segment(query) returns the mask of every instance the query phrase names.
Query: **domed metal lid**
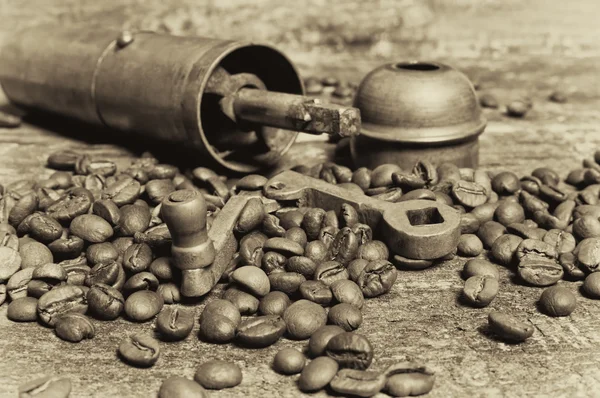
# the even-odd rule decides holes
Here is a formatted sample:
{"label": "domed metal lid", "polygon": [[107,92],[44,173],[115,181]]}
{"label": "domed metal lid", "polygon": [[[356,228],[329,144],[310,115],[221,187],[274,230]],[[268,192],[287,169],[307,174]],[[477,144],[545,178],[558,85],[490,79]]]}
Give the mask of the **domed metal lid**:
{"label": "domed metal lid", "polygon": [[360,109],[362,121],[361,134],[382,141],[430,144],[458,141],[481,134],[486,126],[487,122],[481,111],[473,85],[465,75],[450,66],[435,62],[405,62],[384,65],[372,71],[364,78],[359,87],[353,105]]}

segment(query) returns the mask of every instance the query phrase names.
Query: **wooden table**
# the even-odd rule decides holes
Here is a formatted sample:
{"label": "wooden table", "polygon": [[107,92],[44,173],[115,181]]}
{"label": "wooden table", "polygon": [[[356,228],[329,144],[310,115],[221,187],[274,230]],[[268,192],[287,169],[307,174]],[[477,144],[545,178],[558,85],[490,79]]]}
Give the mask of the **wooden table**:
{"label": "wooden table", "polygon": [[[570,317],[551,318],[537,311],[535,304],[542,290],[515,284],[512,271],[501,267],[500,293],[487,309],[473,309],[459,304],[457,298],[464,284],[459,275],[465,259],[457,258],[440,266],[417,272],[401,272],[390,294],[366,301],[363,324],[358,331],[369,337],[375,349],[375,360],[371,369],[380,370],[394,362],[410,358],[428,363],[436,372],[438,378],[430,397],[495,396],[599,396],[600,385],[600,303],[583,297],[578,292],[581,282],[563,284],[577,293],[578,307]],[[18,385],[37,376],[56,374],[69,377],[73,384],[73,397],[137,397],[154,396],[162,381],[173,374],[192,377],[197,366],[208,359],[219,358],[234,361],[243,368],[244,380],[239,387],[212,394],[225,397],[295,397],[300,395],[295,385],[296,377],[279,376],[269,368],[276,351],[284,347],[303,348],[306,343],[283,339],[273,346],[260,350],[241,349],[233,345],[212,345],[198,341],[197,329],[182,343],[161,343],[161,358],[151,369],[133,369],[117,359],[116,348],[126,334],[143,331],[152,333],[153,322],[137,324],[121,319],[111,322],[94,321],[97,337],[74,345],[58,339],[51,330],[35,324],[19,324],[6,320],[6,304],[0,307],[0,397],[14,397]],[[600,70],[597,58],[518,57],[507,59],[448,59],[481,85],[481,91],[493,93],[502,103],[525,94],[534,100],[534,109],[523,119],[509,119],[498,110],[485,110],[490,124],[481,138],[480,163],[486,169],[506,169],[525,174],[540,166],[554,167],[563,177],[600,147]],[[51,173],[43,166],[48,153],[82,142],[62,134],[60,126],[50,129],[25,123],[18,129],[0,129],[0,184],[23,178],[37,178]],[[319,61],[310,57],[294,59],[305,74],[340,76],[358,82],[366,72],[384,61],[371,59],[362,60],[345,54]],[[536,326],[534,335],[523,344],[509,345],[488,336],[484,329],[488,312],[493,309],[512,313]],[[298,142],[284,161],[283,166],[298,163],[309,157],[314,163],[331,155],[333,145],[320,142]],[[569,103],[557,104],[547,101],[548,93],[561,85],[569,92]],[[195,308],[198,315],[204,305],[201,301]],[[216,296],[222,287],[207,298]]]}

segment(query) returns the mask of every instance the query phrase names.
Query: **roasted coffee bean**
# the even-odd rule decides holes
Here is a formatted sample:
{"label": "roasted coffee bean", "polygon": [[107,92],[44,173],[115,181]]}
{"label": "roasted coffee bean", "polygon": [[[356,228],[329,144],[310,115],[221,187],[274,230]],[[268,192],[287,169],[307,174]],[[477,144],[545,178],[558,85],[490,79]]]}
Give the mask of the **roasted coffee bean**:
{"label": "roasted coffee bean", "polygon": [[517,175],[509,171],[505,171],[499,173],[491,180],[492,188],[497,194],[502,196],[511,195],[515,193],[521,189],[521,183]]}
{"label": "roasted coffee bean", "polygon": [[322,229],[328,227],[332,227],[336,229],[339,229],[339,222],[338,217],[335,211],[330,210],[326,212],[321,225]]}
{"label": "roasted coffee bean", "polygon": [[314,240],[307,243],[304,249],[304,255],[310,259],[317,264],[321,263],[327,257],[328,249],[326,245],[322,242],[318,240]]}
{"label": "roasted coffee bean", "polygon": [[467,262],[463,268],[462,275],[464,279],[468,279],[475,276],[488,276],[499,280],[499,274],[498,269],[495,264],[483,259],[472,259]]}
{"label": "roasted coffee bean", "polygon": [[491,248],[491,253],[492,257],[496,260],[502,265],[509,266],[515,259],[515,254],[519,245],[520,245],[523,240],[521,237],[515,235],[509,234],[505,234],[496,239]]}
{"label": "roasted coffee bean", "polygon": [[123,291],[127,296],[137,291],[144,290],[149,290],[156,291],[159,285],[159,281],[152,273],[148,272],[141,272],[131,276],[127,280],[123,286]]}
{"label": "roasted coffee bean", "polygon": [[358,238],[350,228],[344,226],[337,234],[328,251],[327,258],[338,262],[345,266],[351,261],[356,258],[359,246]]}
{"label": "roasted coffee bean", "polygon": [[328,317],[328,322],[329,324],[338,326],[348,332],[354,331],[362,324],[363,318],[360,309],[354,305],[346,303],[341,303],[334,306],[329,310]]}
{"label": "roasted coffee bean", "polygon": [[285,375],[291,375],[300,373],[304,368],[306,360],[303,354],[297,350],[293,348],[284,348],[277,353],[274,358],[272,368],[278,373]]}
{"label": "roasted coffee bean", "polygon": [[[134,203],[139,198],[141,191],[141,186],[140,182],[130,176],[124,176],[113,183],[110,184],[103,190],[101,198],[102,207],[108,207],[105,209],[97,209],[103,214],[107,215],[111,214],[114,220],[115,210],[112,208],[111,203],[113,203],[117,206],[122,206]],[[152,189],[153,185],[151,185],[151,193],[155,193]],[[93,213],[97,213],[95,209]]]}
{"label": "roasted coffee bean", "polygon": [[28,194],[21,197],[15,204],[10,211],[8,219],[9,224],[16,228],[28,215],[33,213],[38,207],[39,200],[37,195],[33,192]]}
{"label": "roasted coffee bean", "polygon": [[[91,268],[85,264],[85,257],[83,256],[73,260],[66,260],[58,264],[59,265],[64,268],[67,273],[66,283],[71,285],[75,285],[84,286],[86,277],[91,270]],[[81,260],[79,264],[73,261],[77,261],[78,259]]]}
{"label": "roasted coffee bean", "polygon": [[373,348],[370,342],[362,335],[352,332],[346,332],[333,336],[329,341],[325,350],[326,355],[337,361],[341,368],[349,368],[362,370],[366,369],[371,365],[373,358]]}
{"label": "roasted coffee bean", "polygon": [[332,390],[340,394],[345,394],[349,396],[368,397],[373,396],[383,389],[386,384],[386,377],[382,374],[378,372],[352,369],[341,369],[331,381],[330,386]]}
{"label": "roasted coffee bean", "polygon": [[270,251],[262,255],[261,266],[265,273],[268,275],[279,272],[284,272],[287,261],[287,258],[283,254],[271,251]]}
{"label": "roasted coffee bean", "polygon": [[351,182],[356,184],[364,191],[368,189],[371,185],[371,170],[365,167],[362,167],[355,170],[352,175]]}
{"label": "roasted coffee bean", "polygon": [[48,243],[48,247],[53,254],[59,259],[72,259],[77,257],[81,255],[85,245],[85,242],[80,238],[76,236],[71,235],[66,238],[61,238],[54,241],[49,244]]}
{"label": "roasted coffee bean", "polygon": [[7,247],[17,251],[19,250],[19,241],[18,236],[8,231],[0,231],[0,247]]}
{"label": "roasted coffee bean", "polygon": [[27,295],[35,298],[39,298],[52,289],[55,285],[50,284],[45,281],[41,280],[33,280],[28,283],[27,288]]}
{"label": "roasted coffee bean", "polygon": [[432,266],[434,262],[432,260],[412,259],[407,258],[396,254],[392,257],[392,261],[395,266],[400,269],[409,270],[420,270],[428,268]]}
{"label": "roasted coffee bean", "polygon": [[11,300],[15,300],[19,298],[27,296],[27,284],[31,281],[34,269],[35,268],[27,268],[18,271],[10,277],[5,286],[6,292],[11,299]]}
{"label": "roasted coffee bean", "polygon": [[307,236],[310,241],[318,239],[319,231],[321,230],[322,224],[326,214],[325,210],[318,208],[310,208],[305,214],[303,218],[301,226],[307,234]]}
{"label": "roasted coffee bean", "polygon": [[48,188],[41,188],[36,190],[36,193],[38,197],[38,209],[42,211],[46,211],[50,206],[60,199],[61,196],[56,190]]}
{"label": "roasted coffee bean", "polygon": [[403,197],[403,192],[401,188],[388,188],[384,192],[377,194],[371,195],[373,199],[381,200],[392,203],[396,203],[403,200],[406,200],[404,196]]}
{"label": "roasted coffee bean", "polygon": [[370,186],[375,188],[380,187],[387,187],[393,185],[392,177],[393,173],[402,172],[401,168],[395,164],[382,164],[374,169],[371,174],[371,182]]}
{"label": "roasted coffee bean", "polygon": [[287,294],[279,291],[272,291],[265,296],[260,300],[259,307],[259,313],[263,315],[277,315],[282,316],[288,306],[292,303]]}
{"label": "roasted coffee bean", "polygon": [[129,336],[122,341],[118,347],[118,351],[121,357],[128,363],[134,366],[143,367],[150,367],[156,363],[160,354],[160,349],[159,342],[151,336],[142,333],[138,333]]}
{"label": "roasted coffee bean", "polygon": [[581,168],[579,169],[575,169],[571,171],[570,172],[567,176],[565,180],[566,183],[577,187],[582,188],[583,186],[584,180],[584,176],[587,169]]}
{"label": "roasted coffee bean", "polygon": [[124,308],[124,303],[125,301],[123,295],[116,289],[111,286],[104,284],[94,284],[87,293],[87,299],[90,312],[96,317],[100,319],[109,320],[116,319],[122,312]]}
{"label": "roasted coffee bean", "polygon": [[306,392],[315,392],[320,390],[327,386],[333,379],[338,372],[339,366],[336,361],[328,357],[319,357],[316,358],[306,365],[302,371],[298,380],[298,386],[301,391]]}
{"label": "roasted coffee bean", "polygon": [[522,342],[533,335],[534,329],[532,325],[521,321],[514,316],[496,311],[489,312],[488,321],[490,330],[499,337],[510,342]]}
{"label": "roasted coffee bean", "polygon": [[470,305],[477,307],[484,307],[490,304],[498,293],[499,287],[498,280],[497,278],[485,275],[470,276],[466,281],[463,290],[463,296]]}
{"label": "roasted coffee bean", "polygon": [[92,214],[84,214],[76,217],[70,224],[70,233],[90,243],[100,243],[107,240],[113,236],[113,230],[110,224],[100,217]]}
{"label": "roasted coffee bean", "polygon": [[573,219],[577,219],[578,218],[587,215],[594,215],[592,216],[600,217],[600,206],[594,205],[578,205],[573,211]]}
{"label": "roasted coffee bean", "polygon": [[172,376],[162,382],[158,394],[158,398],[208,398],[208,395],[206,391],[202,386],[195,382],[186,378],[179,376]]}
{"label": "roasted coffee bean", "polygon": [[67,275],[66,270],[62,267],[56,264],[52,263],[48,263],[35,268],[32,274],[32,280],[38,280],[47,283],[52,286],[58,285],[67,280]]}
{"label": "roasted coffee bean", "polygon": [[95,333],[95,329],[92,323],[85,315],[77,313],[68,313],[61,316],[57,321],[55,327],[55,332],[57,336],[63,340],[73,342],[79,342],[85,339],[90,339],[94,337]]}
{"label": "roasted coffee bean", "polygon": [[86,277],[84,283],[86,286],[90,287],[96,284],[101,283],[109,285],[112,285],[116,282],[120,272],[122,269],[121,265],[117,262],[114,261],[109,263],[100,263],[95,265],[90,271]]}
{"label": "roasted coffee bean", "polygon": [[559,264],[563,267],[564,275],[564,279],[575,280],[579,280],[584,279],[586,274],[576,264],[576,256],[571,252],[566,253],[559,254]]}
{"label": "roasted coffee bean", "polygon": [[[365,298],[366,297],[375,297],[388,292],[396,281],[397,276],[397,272],[393,265],[388,260],[378,260],[369,262],[360,271],[355,281]],[[340,282],[335,282],[332,285],[332,292],[333,290],[333,285]]]}
{"label": "roasted coffee bean", "polygon": [[71,382],[68,378],[45,376],[28,382],[20,386],[19,387],[19,398],[49,397],[56,398],[66,398],[70,395],[72,387]]}
{"label": "roasted coffee bean", "polygon": [[280,253],[287,257],[296,256],[302,256],[304,253],[304,248],[298,243],[288,239],[280,237],[272,237],[265,242],[263,246],[263,252],[272,251]]}
{"label": "roasted coffee bean", "polygon": [[67,194],[64,195],[58,200],[47,208],[46,211],[49,216],[64,224],[68,224],[73,219],[88,212],[94,200],[93,194],[88,189],[77,187],[69,190]]}
{"label": "roasted coffee bean", "polygon": [[523,208],[520,204],[513,202],[509,201],[505,201],[498,206],[494,214],[494,218],[501,224],[505,226],[515,223],[522,223],[525,219],[525,213]]}
{"label": "roasted coffee bean", "polygon": [[457,200],[459,204],[471,208],[484,204],[487,200],[487,195],[485,189],[480,185],[476,183],[462,180],[459,180],[453,184],[452,191],[453,196]]}
{"label": "roasted coffee bean", "polygon": [[201,339],[208,342],[221,344],[231,342],[235,337],[236,330],[237,326],[228,318],[219,314],[214,314],[209,318],[207,317],[201,318],[200,323],[199,334]]}
{"label": "roasted coffee bean", "polygon": [[244,206],[241,212],[236,225],[235,229],[237,232],[245,234],[259,227],[262,223],[265,217],[266,213],[261,198],[251,198]]}
{"label": "roasted coffee bean", "polygon": [[207,304],[204,309],[201,315],[200,320],[201,323],[207,321],[209,321],[212,316],[219,315],[224,316],[231,321],[234,325],[236,327],[240,324],[241,320],[241,315],[239,309],[233,304],[231,302],[224,299],[216,299]]}
{"label": "roasted coffee bean", "polygon": [[109,242],[101,243],[90,245],[86,251],[86,257],[89,263],[93,265],[101,263],[106,263],[116,261],[119,256],[119,254],[113,244]]}
{"label": "roasted coffee bean", "polygon": [[191,332],[194,325],[194,318],[193,311],[176,308],[166,308],[158,315],[156,323],[156,329],[160,334],[163,339],[171,341],[184,340]]}
{"label": "roasted coffee bean", "polygon": [[490,249],[498,238],[507,232],[505,226],[497,222],[493,221],[489,221],[482,224],[478,230],[477,235],[481,240],[485,248]]}
{"label": "roasted coffee bean", "polygon": [[386,369],[385,374],[387,378],[384,391],[390,395],[399,397],[424,395],[428,393],[432,390],[435,380],[435,375],[433,371],[428,368],[417,363],[409,362],[404,362],[392,365]]}
{"label": "roasted coffee bean", "polygon": [[561,189],[553,185],[542,185],[540,188],[540,193],[539,195],[541,199],[549,203],[558,204],[568,199],[568,195]]}
{"label": "roasted coffee bean", "polygon": [[92,174],[96,174],[104,176],[108,176],[113,175],[116,171],[116,167],[115,163],[109,160],[99,159],[93,159],[86,154],[78,159],[75,165],[75,170],[77,174],[86,175]]}
{"label": "roasted coffee bean", "polygon": [[178,171],[177,167],[167,164],[157,164],[147,172],[150,179],[172,179],[177,175]]}
{"label": "roasted coffee bean", "polygon": [[397,201],[400,202],[411,200],[428,200],[435,201],[437,197],[436,196],[435,192],[428,189],[416,189],[404,194],[401,198]]}
{"label": "roasted coffee bean", "polygon": [[173,283],[166,283],[164,284],[160,284],[156,290],[157,293],[163,297],[165,304],[170,304],[179,303],[181,300],[181,293],[179,288],[177,284]]}
{"label": "roasted coffee bean", "polygon": [[48,157],[47,162],[48,167],[61,170],[65,169],[69,170],[74,168],[76,161],[82,156],[80,152],[74,149],[67,149],[59,151],[53,153]]}
{"label": "roasted coffee bean", "polygon": [[148,208],[138,205],[132,204],[134,205],[126,205],[121,208],[121,217],[118,224],[120,234],[123,236],[132,236],[137,232],[143,232],[149,227],[151,219],[151,214]]}
{"label": "roasted coffee bean", "polygon": [[332,302],[333,298],[333,294],[329,286],[323,282],[318,280],[309,280],[302,283],[299,288],[299,292],[303,298],[312,302],[319,304],[323,306],[328,306]]}
{"label": "roasted coffee bean", "polygon": [[37,319],[37,309],[38,299],[33,297],[20,297],[22,298],[13,299],[8,306],[6,315],[8,319],[17,322],[35,322]]}
{"label": "roasted coffee bean", "polygon": [[194,376],[195,381],[205,388],[210,389],[218,390],[235,387],[241,383],[243,378],[241,370],[237,365],[231,362],[223,360],[211,360],[202,364],[198,367]]}
{"label": "roasted coffee bean", "polygon": [[461,214],[460,219],[460,224],[461,234],[471,234],[476,233],[480,226],[480,222],[478,218],[474,215],[470,213],[464,213],[466,214]]}
{"label": "roasted coffee bean", "polygon": [[531,108],[531,106],[525,102],[520,100],[516,100],[509,103],[506,108],[506,114],[511,117],[520,118],[524,117]]}
{"label": "roasted coffee bean", "polygon": [[307,351],[310,357],[314,358],[323,355],[326,347],[330,339],[334,336],[346,331],[339,326],[335,325],[327,325],[320,328],[311,335],[308,345]]}
{"label": "roasted coffee bean", "polygon": [[583,216],[576,219],[573,223],[573,233],[578,239],[582,240],[588,238],[600,237],[600,220],[593,216]]}
{"label": "roasted coffee bean", "polygon": [[289,258],[285,267],[287,271],[301,274],[307,278],[313,278],[314,274],[317,267],[316,263],[308,257],[300,256],[294,256]]}
{"label": "roasted coffee bean", "polygon": [[164,301],[161,295],[153,291],[147,290],[143,290],[132,293],[125,301],[124,308],[125,313],[130,320],[138,322],[143,322],[151,319],[160,312],[164,305]]}
{"label": "roasted coffee bean", "polygon": [[533,214],[539,211],[546,212],[549,207],[548,203],[542,200],[537,197],[530,194],[525,191],[521,191],[520,196],[520,200],[525,210],[531,214]]}
{"label": "roasted coffee bean", "polygon": [[145,193],[150,200],[150,202],[156,205],[162,202],[165,197],[176,190],[176,188],[172,180],[168,179],[156,179],[148,182],[145,186]]}
{"label": "roasted coffee bean", "polygon": [[543,184],[555,186],[560,182],[560,178],[556,171],[546,167],[542,167],[536,169],[532,171],[531,175],[539,179]]}
{"label": "roasted coffee bean", "polygon": [[262,221],[261,228],[262,232],[264,232],[267,236],[272,237],[283,237],[286,231],[279,223],[279,219],[275,215],[269,214],[265,214],[265,215]]}
{"label": "roasted coffee bean", "polygon": [[251,191],[262,190],[262,189],[268,180],[267,178],[261,175],[255,174],[251,174],[245,176],[239,180],[236,184],[237,190],[242,191]]}
{"label": "roasted coffee bean", "polygon": [[65,314],[73,312],[84,314],[88,309],[88,305],[85,292],[81,287],[72,285],[63,285],[54,288],[39,298],[37,307],[38,317],[43,323],[50,326],[54,326],[59,318]]}
{"label": "roasted coffee bean", "polygon": [[306,300],[298,300],[287,308],[283,315],[283,319],[287,327],[289,337],[300,340],[307,339],[318,329],[326,324],[327,318],[325,310],[319,305],[313,302]]}
{"label": "roasted coffee bean", "polygon": [[301,284],[305,282],[306,278],[302,274],[294,272],[277,272],[275,273],[271,273],[268,277],[271,286],[271,290],[283,292],[289,295],[291,295],[298,291]]}
{"label": "roasted coffee bean", "polygon": [[340,280],[349,279],[349,275],[347,270],[345,266],[341,263],[337,261],[327,261],[318,265],[315,271],[313,279],[324,283],[329,286],[335,281]]}
{"label": "roasted coffee bean", "polygon": [[0,246],[0,283],[5,283],[20,269],[22,264],[22,260],[21,256],[18,251],[6,246]]}
{"label": "roasted coffee bean", "polygon": [[554,248],[546,243],[538,240],[527,239],[522,241],[517,249],[518,267],[518,275],[526,282],[535,286],[548,286],[554,284],[563,277],[563,270],[556,260],[557,255]]}
{"label": "roasted coffee bean", "polygon": [[[28,243],[19,245],[19,253],[21,260],[21,268],[37,267],[43,264],[50,263],[53,261],[53,256],[50,250],[44,244],[34,241]],[[5,252],[5,256],[10,254],[9,258],[12,258],[12,252]],[[4,248],[0,248],[0,254],[4,252]]]}
{"label": "roasted coffee bean", "polygon": [[[523,223],[516,223],[510,224],[507,228],[507,233],[518,236],[524,239],[531,239],[542,240],[545,235],[547,231],[543,229],[526,225]],[[537,225],[534,221],[533,224]]]}
{"label": "roasted coffee bean", "polygon": [[359,286],[355,282],[345,279],[347,280],[338,280],[333,282],[330,286],[331,292],[332,290],[333,297],[337,303],[346,303],[351,304],[355,306],[360,309],[364,304],[364,297],[362,292]]}
{"label": "roasted coffee bean", "polygon": [[406,192],[413,190],[418,189],[424,188],[428,183],[419,176],[413,174],[396,172],[392,174],[392,180],[394,184]]}
{"label": "roasted coffee bean", "polygon": [[483,252],[483,244],[477,236],[473,234],[462,234],[459,240],[458,247],[457,245],[458,254],[465,257],[475,257],[479,255]]}
{"label": "roasted coffee bean", "polygon": [[471,210],[470,214],[476,217],[480,224],[484,224],[485,222],[493,220],[494,214],[496,210],[499,205],[498,203],[486,203],[476,207]]}
{"label": "roasted coffee bean", "polygon": [[361,245],[358,249],[357,253],[356,258],[363,259],[370,261],[383,260],[387,260],[389,256],[389,250],[385,244],[380,241],[374,240]]}
{"label": "roasted coffee bean", "polygon": [[242,345],[254,348],[261,348],[269,346],[277,342],[286,331],[286,324],[280,316],[274,315],[265,315],[248,319],[242,322],[238,328],[236,334],[236,341]]}
{"label": "roasted coffee bean", "polygon": [[151,263],[153,259],[153,255],[152,250],[147,244],[143,243],[135,243],[129,246],[123,255],[123,268],[128,271],[132,273],[136,273],[141,272],[147,270]]}
{"label": "roasted coffee bean", "polygon": [[235,270],[231,275],[231,279],[246,290],[259,297],[265,296],[270,290],[269,276],[261,269],[253,266],[245,266]]}
{"label": "roasted coffee bean", "polygon": [[576,242],[574,237],[571,233],[564,231],[556,229],[552,229],[547,232],[544,236],[543,241],[551,245],[555,248],[558,255],[565,253],[572,252],[576,246]]}
{"label": "roasted coffee bean", "polygon": [[259,267],[261,266],[261,261],[264,253],[262,249],[264,244],[267,240],[267,236],[260,232],[253,232],[243,237],[240,241],[240,246],[239,251],[243,264],[249,265],[253,265]]}
{"label": "roasted coffee bean", "polygon": [[568,316],[573,312],[576,306],[577,302],[575,295],[568,288],[560,286],[553,286],[544,290],[540,297],[539,304],[541,310],[548,315],[556,317]]}
{"label": "roasted coffee bean", "polygon": [[319,235],[318,239],[322,242],[323,242],[325,246],[329,248],[333,242],[339,230],[338,228],[329,226],[327,227],[323,227],[319,233]]}
{"label": "roasted coffee bean", "polygon": [[292,211],[287,211],[279,216],[278,216],[280,220],[280,224],[284,229],[288,230],[295,227],[301,227],[304,216],[304,214],[298,210],[290,210]]}
{"label": "roasted coffee bean", "polygon": [[251,315],[257,312],[259,304],[259,299],[251,294],[233,287],[232,287],[224,291],[223,299],[229,301],[235,305],[238,309],[241,314],[246,315]]}
{"label": "roasted coffee bean", "polygon": [[600,238],[588,238],[581,241],[577,246],[575,250],[577,261],[577,265],[581,267],[588,272],[596,272],[600,263]]}
{"label": "roasted coffee bean", "polygon": [[120,220],[121,216],[121,212],[119,208],[116,203],[112,200],[108,199],[102,199],[94,202],[92,209],[94,214],[106,220],[109,224],[113,226],[117,226]]}
{"label": "roasted coffee bean", "polygon": [[600,273],[595,272],[590,274],[586,277],[582,286],[583,292],[589,297],[595,299],[600,299]]}
{"label": "roasted coffee bean", "polygon": [[158,257],[149,265],[148,271],[155,275],[159,281],[166,282],[170,281],[174,279],[174,272],[173,268],[170,263],[170,257]]}

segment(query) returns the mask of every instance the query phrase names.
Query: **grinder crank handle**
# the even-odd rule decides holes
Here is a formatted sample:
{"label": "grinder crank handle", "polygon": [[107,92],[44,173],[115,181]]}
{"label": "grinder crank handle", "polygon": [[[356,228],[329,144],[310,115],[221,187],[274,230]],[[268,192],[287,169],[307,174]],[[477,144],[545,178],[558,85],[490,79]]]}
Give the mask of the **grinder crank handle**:
{"label": "grinder crank handle", "polygon": [[339,214],[343,203],[351,204],[357,211],[361,222],[370,226],[374,231],[378,228],[385,242],[393,253],[412,259],[435,259],[443,257],[456,249],[460,235],[460,217],[459,212],[447,205],[435,201],[425,200],[412,200],[396,203],[392,203],[376,199],[292,171],[285,171],[270,179],[264,187],[264,195],[269,198],[281,201],[297,201],[300,206],[318,207],[327,210],[332,210]]}

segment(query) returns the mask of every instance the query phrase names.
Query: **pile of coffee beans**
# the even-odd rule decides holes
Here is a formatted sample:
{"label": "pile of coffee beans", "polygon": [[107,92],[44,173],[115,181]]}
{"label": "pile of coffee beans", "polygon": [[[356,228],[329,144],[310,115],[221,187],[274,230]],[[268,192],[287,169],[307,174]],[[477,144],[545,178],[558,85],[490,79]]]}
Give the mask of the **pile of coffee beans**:
{"label": "pile of coffee beans", "polygon": [[[566,316],[576,310],[577,295],[561,284],[561,280],[584,280],[582,291],[591,298],[600,298],[600,279],[595,272],[600,264],[600,151],[561,181],[555,170],[540,167],[524,178],[507,171],[497,173],[419,161],[410,171],[393,164],[355,169],[329,162],[310,167],[298,166],[296,171],[378,199],[393,202],[417,199],[437,201],[455,208],[461,215],[461,236],[456,252],[436,260],[408,259],[392,253],[367,225],[361,223],[356,208],[344,204],[338,212],[308,207],[268,207],[258,198],[247,201],[234,230],[240,246],[221,282],[226,283],[222,298],[207,302],[199,318],[199,338],[207,342],[253,348],[268,347],[283,338],[308,341],[305,353],[287,347],[276,355],[271,366],[278,374],[299,375],[298,389],[308,392],[329,388],[342,395],[370,396],[382,391],[396,396],[421,395],[431,390],[436,376],[426,366],[413,362],[394,364],[386,370],[370,370],[375,352],[367,337],[359,333],[365,300],[390,292],[400,269],[425,269],[458,255],[471,258],[462,269],[465,282],[461,297],[463,304],[484,309],[494,300],[500,288],[497,264],[511,269],[524,286],[547,287],[540,296],[539,310],[550,316]],[[208,206],[208,229],[229,198],[245,190],[261,190],[268,180],[262,175],[250,175],[240,179],[227,179],[203,167],[183,172],[146,154],[122,169],[115,162],[67,149],[49,156],[48,166],[59,170],[43,181],[22,180],[0,187],[0,302],[8,301],[7,318],[17,322],[39,322],[53,329],[58,337],[72,343],[95,337],[94,319],[112,320],[122,316],[139,323],[155,320],[156,335],[140,334],[125,335],[117,350],[121,359],[132,366],[148,367],[159,361],[162,341],[177,341],[189,337],[196,323],[192,309],[169,305],[181,302],[180,271],[170,263],[171,235],[160,215],[162,199],[176,190],[194,189],[203,194]],[[194,381],[183,378],[166,379],[159,396],[169,398],[185,392],[206,394],[205,389],[231,388],[241,383],[243,374],[237,365],[224,361],[211,361],[199,366]],[[533,334],[533,327],[518,314],[490,312],[488,330],[504,341],[522,342]],[[66,390],[64,379],[41,383],[48,388]]]}

